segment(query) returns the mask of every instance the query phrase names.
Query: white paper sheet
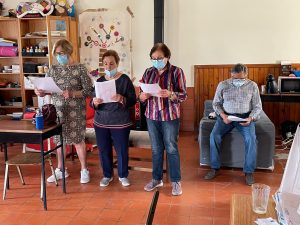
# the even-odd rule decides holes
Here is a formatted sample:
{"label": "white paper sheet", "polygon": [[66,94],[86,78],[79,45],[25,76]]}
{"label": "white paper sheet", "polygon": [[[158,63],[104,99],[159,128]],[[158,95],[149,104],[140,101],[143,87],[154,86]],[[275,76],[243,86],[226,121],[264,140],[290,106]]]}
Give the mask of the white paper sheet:
{"label": "white paper sheet", "polygon": [[159,91],[161,90],[160,85],[159,87],[158,83],[154,84],[150,84],[140,83],[139,84],[143,92],[150,94],[153,96],[157,96]]}
{"label": "white paper sheet", "polygon": [[293,142],[290,150],[288,159],[285,168],[279,191],[283,193],[289,193],[293,194],[300,195],[300,128],[299,125],[295,134]]}
{"label": "white paper sheet", "polygon": [[263,218],[258,218],[255,222],[256,224],[261,225],[279,225],[277,222],[277,221],[270,217],[271,218],[265,218],[261,219]]}
{"label": "white paper sheet", "polygon": [[34,87],[38,89],[46,91],[44,92],[46,93],[57,93],[62,94],[63,92],[56,84],[53,79],[52,77],[38,77],[33,80],[32,81],[34,85]]}
{"label": "white paper sheet", "polygon": [[248,121],[246,119],[240,118],[235,116],[229,115],[228,118],[230,121],[243,122]]}
{"label": "white paper sheet", "polygon": [[300,216],[297,212],[300,202],[300,196],[298,195],[287,193],[282,193],[282,204],[283,212],[287,221],[290,222],[292,222],[288,224],[296,225],[300,224]]}
{"label": "white paper sheet", "polygon": [[93,82],[95,83],[95,87],[96,97],[102,99],[103,101],[103,103],[115,102],[112,98],[115,94],[116,96],[116,89],[115,80],[109,80],[111,81],[99,82]]}

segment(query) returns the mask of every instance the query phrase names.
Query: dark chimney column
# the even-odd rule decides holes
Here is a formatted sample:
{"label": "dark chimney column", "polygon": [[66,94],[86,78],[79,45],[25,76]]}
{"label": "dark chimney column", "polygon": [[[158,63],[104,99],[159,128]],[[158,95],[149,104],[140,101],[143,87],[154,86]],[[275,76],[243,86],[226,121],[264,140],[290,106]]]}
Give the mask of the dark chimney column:
{"label": "dark chimney column", "polygon": [[164,41],[164,0],[154,0],[154,44],[159,42],[163,43]]}

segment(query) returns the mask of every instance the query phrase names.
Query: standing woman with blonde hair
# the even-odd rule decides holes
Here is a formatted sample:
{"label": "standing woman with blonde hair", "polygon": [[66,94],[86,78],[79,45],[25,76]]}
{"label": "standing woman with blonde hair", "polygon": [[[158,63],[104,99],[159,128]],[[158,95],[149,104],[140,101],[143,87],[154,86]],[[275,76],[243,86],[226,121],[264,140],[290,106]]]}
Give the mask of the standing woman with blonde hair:
{"label": "standing woman with blonde hair", "polygon": [[[47,76],[52,77],[59,88],[63,90],[63,94],[51,94],[53,103],[55,105],[60,121],[63,122],[63,138],[64,144],[75,145],[76,150],[81,164],[81,174],[80,183],[88,183],[90,179],[89,171],[87,170],[85,142],[86,116],[86,97],[92,95],[93,88],[90,77],[89,79],[87,68],[82,64],[77,64],[71,56],[73,52],[73,45],[67,40],[63,39],[56,42],[53,47],[53,54],[56,58],[58,63],[57,65],[52,65],[48,72]],[[62,163],[60,150],[57,150],[57,156],[58,164],[55,173],[57,179],[62,179]],[[41,97],[43,97],[47,94],[42,90],[35,89],[35,93]],[[55,180],[54,174],[47,179],[47,182],[54,182]],[[58,136],[54,138],[58,145],[60,141]],[[70,176],[66,169],[65,176],[66,177]]]}

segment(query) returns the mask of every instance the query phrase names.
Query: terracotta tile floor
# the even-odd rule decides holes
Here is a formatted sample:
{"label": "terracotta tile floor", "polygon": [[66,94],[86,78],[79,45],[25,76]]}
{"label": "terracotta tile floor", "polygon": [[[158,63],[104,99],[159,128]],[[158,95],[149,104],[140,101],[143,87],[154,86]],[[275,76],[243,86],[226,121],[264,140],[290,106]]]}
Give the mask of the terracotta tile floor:
{"label": "terracotta tile floor", "polygon": [[[6,201],[0,200],[0,224],[7,225],[72,225],[126,225],[145,224],[150,203],[152,199],[153,193],[148,193],[143,190],[143,186],[151,179],[151,174],[146,172],[131,171],[129,177],[132,184],[129,188],[123,188],[117,180],[117,176],[108,188],[100,188],[99,183],[101,176],[98,160],[98,154],[96,150],[88,154],[89,167],[91,174],[91,183],[83,185],[79,184],[79,174],[80,168],[78,158],[73,162],[67,159],[67,166],[71,175],[67,180],[67,195],[62,193],[61,186],[57,187],[52,184],[47,184],[48,211],[44,211],[39,197],[40,193],[40,168],[36,166],[23,167],[26,186],[21,184],[15,167],[10,167],[11,188],[7,193]],[[194,133],[185,132],[180,135],[179,144],[181,156],[183,195],[179,197],[172,197],[170,183],[165,182],[165,186],[160,189],[160,195],[153,224],[160,225],[228,225],[230,214],[230,200],[232,195],[236,193],[250,194],[250,188],[244,184],[244,175],[240,169],[225,169],[221,171],[221,175],[212,182],[207,182],[202,179],[208,168],[199,168],[199,149]],[[273,192],[277,189],[280,183],[283,169],[280,164],[276,162],[274,172],[264,171],[256,171],[255,176],[256,181],[265,183],[271,186]],[[132,149],[130,155],[136,155],[151,156],[149,150],[137,149]],[[11,156],[21,151],[21,146],[14,146],[9,148],[9,155]],[[0,167],[1,180],[0,184],[2,192],[4,166]],[[50,169],[47,164],[47,177],[50,173]],[[139,162],[145,166],[149,166],[152,164]],[[3,163],[3,152],[0,156]]]}

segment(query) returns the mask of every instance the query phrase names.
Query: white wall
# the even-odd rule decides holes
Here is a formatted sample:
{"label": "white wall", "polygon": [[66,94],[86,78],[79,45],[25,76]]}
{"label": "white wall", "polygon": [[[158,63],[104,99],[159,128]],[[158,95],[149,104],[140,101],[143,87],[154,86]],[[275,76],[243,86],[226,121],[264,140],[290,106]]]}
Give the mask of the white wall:
{"label": "white wall", "polygon": [[[172,52],[171,62],[175,65],[182,67],[186,74],[188,86],[193,86],[193,65],[198,64],[224,64],[241,62],[244,63],[275,63],[281,60],[290,60],[293,62],[300,62],[300,15],[299,17],[300,4],[300,0],[253,0],[249,1],[243,0],[166,0],[165,33],[165,42],[170,48]],[[151,65],[148,54],[153,44],[153,0],[76,0],[77,13],[89,8],[100,8],[125,9],[128,4],[134,13],[132,37],[133,35],[133,62],[134,74],[139,78],[143,73],[145,68]],[[14,8],[19,0],[6,0],[6,5]]]}
{"label": "white wall", "polygon": [[296,62],[300,62],[300,34],[299,23],[300,19],[299,14],[300,4],[300,0],[250,0],[252,1],[241,0],[166,0],[166,36],[165,41],[172,50],[173,54],[172,60],[174,64],[181,66],[186,73],[188,85],[193,87],[193,65],[198,64],[227,64],[240,62],[245,63],[275,63],[281,60],[290,60]]}

